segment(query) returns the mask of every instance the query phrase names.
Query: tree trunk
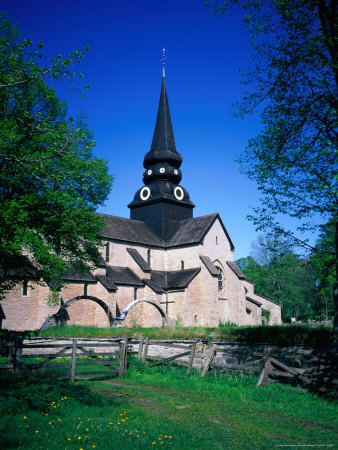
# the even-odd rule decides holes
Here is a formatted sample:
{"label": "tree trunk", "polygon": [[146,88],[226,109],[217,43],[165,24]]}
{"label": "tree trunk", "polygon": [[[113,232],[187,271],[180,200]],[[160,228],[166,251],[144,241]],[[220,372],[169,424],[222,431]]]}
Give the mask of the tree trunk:
{"label": "tree trunk", "polygon": [[336,265],[335,263],[336,271],[336,282],[334,286],[333,292],[334,306],[333,330],[334,336],[334,341],[335,345],[338,345],[338,221],[336,221],[335,236],[335,251]]}

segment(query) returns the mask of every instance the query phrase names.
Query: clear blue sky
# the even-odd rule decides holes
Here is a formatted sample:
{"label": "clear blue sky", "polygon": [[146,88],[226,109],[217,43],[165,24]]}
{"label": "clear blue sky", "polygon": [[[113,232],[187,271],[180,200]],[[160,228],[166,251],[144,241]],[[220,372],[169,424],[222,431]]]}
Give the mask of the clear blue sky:
{"label": "clear blue sky", "polygon": [[117,1],[108,0],[0,0],[0,11],[8,13],[12,22],[19,24],[26,37],[36,42],[41,40],[45,43],[44,54],[50,57],[90,45],[91,50],[78,68],[85,73],[85,83],[92,87],[84,98],[66,89],[58,88],[59,96],[68,103],[70,115],[74,116],[83,110],[86,114],[97,143],[94,155],[108,159],[110,171],[115,177],[114,186],[106,205],[98,211],[129,218],[127,205],[142,185],[143,159],[151,144],[160,92],[162,72],[161,60],[163,47],[167,50],[166,80],[176,145],[183,158],[181,184],[189,191],[191,200],[196,204],[194,216],[219,212],[235,246],[235,259],[246,256],[250,253],[250,246],[257,236],[253,226],[246,218],[251,206],[258,205],[258,193],[255,185],[239,173],[235,157],[244,150],[249,138],[256,135],[260,126],[258,118],[253,115],[242,121],[231,116],[231,105],[242,97],[243,90],[238,69],[249,67],[250,43],[239,12],[234,11],[230,18],[218,18],[211,15],[202,0],[144,0]]}

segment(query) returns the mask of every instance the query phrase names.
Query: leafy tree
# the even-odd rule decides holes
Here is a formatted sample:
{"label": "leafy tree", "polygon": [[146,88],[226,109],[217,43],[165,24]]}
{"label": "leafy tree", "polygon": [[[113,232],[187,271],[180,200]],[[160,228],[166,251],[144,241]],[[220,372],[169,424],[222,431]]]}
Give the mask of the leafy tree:
{"label": "leafy tree", "polygon": [[275,240],[270,239],[263,236],[259,236],[257,243],[253,245],[253,249],[252,256],[238,260],[236,262],[249,280],[255,284],[255,291],[262,296],[272,299],[282,306],[282,317],[284,321],[288,321],[291,317],[295,317],[305,319],[310,318],[315,315],[314,307],[317,302],[317,296],[316,279],[313,265],[309,259],[302,259],[300,256],[293,253],[289,242],[281,239]]}
{"label": "leafy tree", "polygon": [[[240,117],[257,108],[261,116],[262,130],[258,136],[250,140],[246,150],[239,159],[242,171],[257,183],[262,195],[262,207],[255,209],[250,218],[259,230],[271,230],[275,233],[291,236],[298,245],[312,247],[301,235],[306,231],[316,231],[320,225],[333,221],[335,229],[335,240],[334,245],[336,280],[338,272],[338,236],[337,155],[338,57],[338,25],[337,2],[332,0],[230,0],[219,4],[212,1],[213,12],[226,15],[235,4],[246,12],[245,22],[252,39],[254,69],[245,74],[244,83],[250,87],[237,111]],[[298,225],[298,234],[285,229],[281,222],[282,215],[294,218]],[[334,329],[338,340],[338,282],[334,287],[335,310]],[[314,248],[318,252],[328,253],[324,248]]]}
{"label": "leafy tree", "polygon": [[83,117],[77,119],[67,118],[67,107],[59,99],[50,82],[60,80],[73,81],[72,65],[80,61],[85,53],[76,50],[64,59],[60,54],[47,66],[39,65],[41,42],[34,49],[31,40],[22,40],[19,31],[1,13],[0,18],[0,294],[11,286],[7,276],[18,256],[29,255],[45,281],[59,280],[61,285],[65,271],[71,269],[78,270],[95,262],[96,255],[94,249],[99,243],[98,234],[103,225],[102,221],[95,213],[96,207],[104,202],[111,188],[112,180],[104,160],[93,157],[92,150],[95,145],[92,134],[88,129]]}
{"label": "leafy tree", "polygon": [[333,298],[333,289],[335,282],[335,258],[334,254],[335,228],[335,222],[330,222],[323,227],[316,245],[317,248],[325,249],[327,253],[314,253],[311,257],[311,262],[315,270],[316,284],[318,291],[316,310],[321,317],[326,319],[332,314],[334,309]]}

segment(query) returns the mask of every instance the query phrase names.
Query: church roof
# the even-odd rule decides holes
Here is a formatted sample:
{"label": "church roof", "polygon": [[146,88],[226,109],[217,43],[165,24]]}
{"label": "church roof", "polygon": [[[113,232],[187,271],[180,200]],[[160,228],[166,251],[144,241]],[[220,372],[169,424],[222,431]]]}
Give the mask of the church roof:
{"label": "church roof", "polygon": [[186,288],[196,275],[200,272],[201,268],[193,268],[189,269],[174,271],[170,271],[166,272],[162,271],[151,271],[151,279],[149,280],[144,279],[143,281],[156,292],[162,292],[168,290],[178,289],[182,289]]}
{"label": "church roof", "polygon": [[218,219],[230,243],[232,251],[234,246],[228,233],[224,226],[218,213],[217,213],[179,221],[177,226],[166,241],[162,240],[145,222],[113,216],[105,214],[98,214],[106,220],[107,224],[100,234],[101,238],[124,241],[132,243],[141,244],[156,247],[168,248],[193,244],[197,244],[201,243],[204,237],[210,229],[214,222]]}
{"label": "church roof", "polygon": [[230,243],[231,250],[235,249],[229,235],[223,224],[221,219],[218,213],[214,213],[214,214],[197,217],[184,220],[180,221],[177,226],[172,235],[167,239],[166,243],[166,247],[172,247],[191,244],[197,244],[201,243],[204,237],[210,229],[214,222],[218,219]]}
{"label": "church roof", "polygon": [[144,284],[140,278],[130,269],[127,267],[111,266],[107,266],[106,273],[107,277],[109,278],[112,283],[117,284],[126,285],[143,286]]}
{"label": "church roof", "polygon": [[23,279],[27,278],[31,280],[40,278],[39,272],[27,256],[21,255],[14,255],[7,258],[6,263],[6,277],[12,279]]}
{"label": "church roof", "polygon": [[127,248],[127,251],[132,257],[139,266],[144,272],[150,272],[151,269],[149,263],[147,263],[137,250],[132,248]]}
{"label": "church roof", "polygon": [[211,259],[207,256],[200,255],[200,258],[205,265],[208,270],[212,276],[218,276],[218,272],[216,268]]}
{"label": "church roof", "polygon": [[64,279],[68,281],[75,281],[82,282],[95,283],[97,282],[96,278],[88,271],[82,271],[84,272],[76,271],[69,271],[64,275]]}
{"label": "church roof", "polygon": [[236,264],[232,261],[226,261],[227,264],[239,279],[243,279],[246,280],[246,276],[244,274]]}
{"label": "church roof", "polygon": [[160,247],[164,246],[163,242],[160,238],[145,222],[103,214],[98,214],[106,220],[107,224],[99,235],[104,238],[123,241]]}

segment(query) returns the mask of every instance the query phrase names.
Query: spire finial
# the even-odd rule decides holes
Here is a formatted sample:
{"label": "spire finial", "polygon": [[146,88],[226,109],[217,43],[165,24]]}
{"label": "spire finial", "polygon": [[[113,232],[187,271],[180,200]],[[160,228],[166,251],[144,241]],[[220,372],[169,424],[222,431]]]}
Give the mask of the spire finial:
{"label": "spire finial", "polygon": [[165,49],[163,49],[163,53],[161,61],[163,65],[163,77],[165,77],[165,62],[167,59],[165,53]]}

